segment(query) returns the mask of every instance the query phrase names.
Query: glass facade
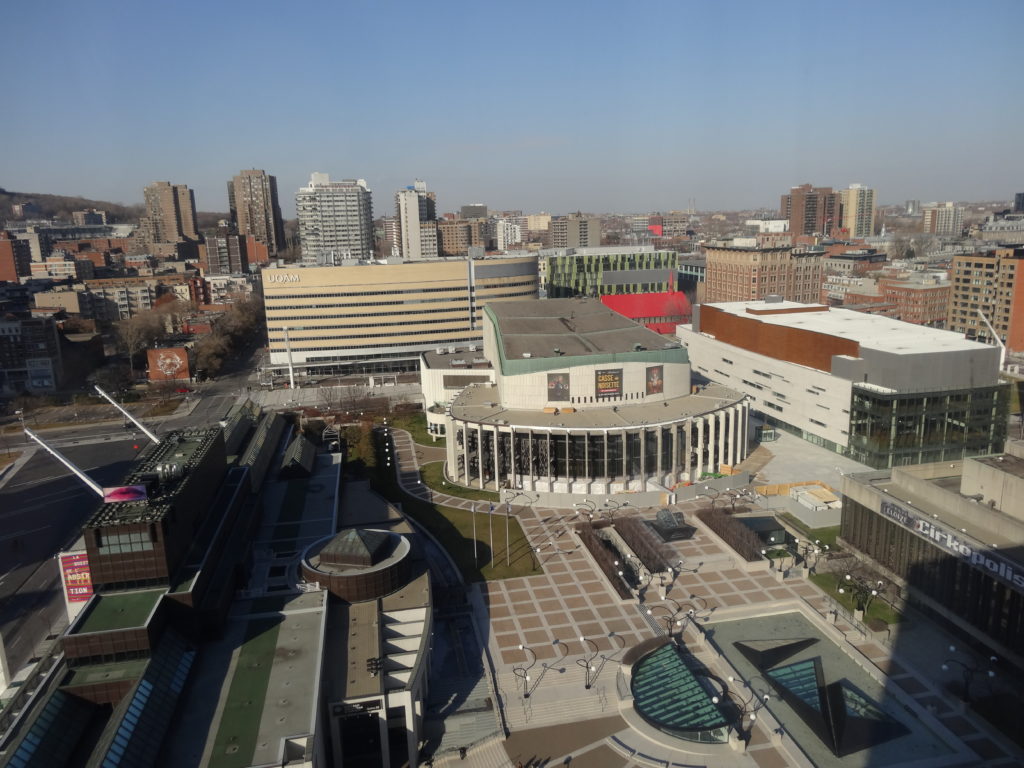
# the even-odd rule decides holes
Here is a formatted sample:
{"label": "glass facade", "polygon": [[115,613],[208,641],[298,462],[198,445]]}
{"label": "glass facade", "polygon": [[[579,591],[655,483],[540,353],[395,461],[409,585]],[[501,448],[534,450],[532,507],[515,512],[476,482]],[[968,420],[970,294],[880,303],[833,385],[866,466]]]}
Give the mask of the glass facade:
{"label": "glass facade", "polygon": [[841,534],[849,543],[871,557],[906,583],[908,600],[929,613],[936,614],[934,607],[920,601],[919,596],[926,596],[952,614],[960,617],[979,631],[1018,653],[1024,652],[1024,596],[982,568],[972,566],[969,560],[953,555],[908,529],[888,520],[864,505],[848,497],[843,502]]}
{"label": "glass facade", "polygon": [[1007,385],[928,393],[882,393],[854,385],[851,401],[848,456],[875,469],[950,460],[998,452],[1005,441],[1010,392]]}
{"label": "glass facade", "polygon": [[[563,298],[577,296],[597,297],[607,295],[655,292],[665,292],[674,287],[678,257],[674,251],[647,251],[634,253],[578,253],[567,255],[551,256],[547,258],[547,290],[549,298]],[[620,282],[615,279],[605,280],[616,273],[627,273],[636,280],[632,282]]]}

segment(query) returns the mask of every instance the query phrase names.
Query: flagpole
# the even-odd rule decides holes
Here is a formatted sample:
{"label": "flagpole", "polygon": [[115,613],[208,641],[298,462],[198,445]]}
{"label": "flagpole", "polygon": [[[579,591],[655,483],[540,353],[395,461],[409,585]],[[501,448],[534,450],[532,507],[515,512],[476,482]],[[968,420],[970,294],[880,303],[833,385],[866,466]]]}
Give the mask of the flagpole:
{"label": "flagpole", "polygon": [[506,500],[505,530],[506,538],[506,563],[507,567],[510,566],[510,551],[509,528],[510,505],[510,501]]}
{"label": "flagpole", "polygon": [[477,567],[478,563],[477,547],[476,524],[475,516],[476,514],[476,504],[474,503],[471,509],[473,536],[474,563],[474,567]]}

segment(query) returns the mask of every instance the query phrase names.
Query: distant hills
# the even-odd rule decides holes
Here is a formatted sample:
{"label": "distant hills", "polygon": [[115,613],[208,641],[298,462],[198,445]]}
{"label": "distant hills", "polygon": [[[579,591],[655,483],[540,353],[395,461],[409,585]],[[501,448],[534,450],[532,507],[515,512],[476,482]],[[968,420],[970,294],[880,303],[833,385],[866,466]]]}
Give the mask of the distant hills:
{"label": "distant hills", "polygon": [[[137,223],[143,212],[143,204],[127,205],[106,201],[89,199],[84,197],[10,191],[0,188],[0,221],[9,220],[12,224],[14,220],[11,205],[32,202],[41,210],[38,218],[71,221],[73,211],[93,208],[107,212],[109,222],[114,223]],[[203,231],[215,227],[218,220],[230,218],[228,212],[197,212],[198,227]]]}

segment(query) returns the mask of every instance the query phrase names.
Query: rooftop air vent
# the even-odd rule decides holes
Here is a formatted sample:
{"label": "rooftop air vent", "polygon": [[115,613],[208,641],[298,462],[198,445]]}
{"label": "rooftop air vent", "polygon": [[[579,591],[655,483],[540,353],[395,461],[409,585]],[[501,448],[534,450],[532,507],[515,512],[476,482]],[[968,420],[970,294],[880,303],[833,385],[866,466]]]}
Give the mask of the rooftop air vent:
{"label": "rooftop air vent", "polygon": [[527,359],[532,358],[532,353],[530,352],[523,352],[521,357]]}
{"label": "rooftop air vent", "polygon": [[783,296],[776,294],[770,294],[765,297],[764,302],[767,303],[783,303]]}

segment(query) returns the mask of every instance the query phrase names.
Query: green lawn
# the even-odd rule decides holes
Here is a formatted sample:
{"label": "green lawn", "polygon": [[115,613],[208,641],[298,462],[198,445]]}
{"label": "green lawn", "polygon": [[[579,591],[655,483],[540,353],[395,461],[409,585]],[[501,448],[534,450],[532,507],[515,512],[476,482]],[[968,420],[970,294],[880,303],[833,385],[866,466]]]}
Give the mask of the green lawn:
{"label": "green lawn", "polygon": [[243,768],[251,764],[254,752],[279,631],[283,618],[251,620],[247,628],[245,642],[240,651],[209,762],[210,768]]}
{"label": "green lawn", "polygon": [[419,443],[425,446],[445,447],[445,440],[442,436],[436,439],[427,430],[426,414],[422,412],[394,415],[388,417],[388,425],[408,431],[415,442]]}
{"label": "green lawn", "polygon": [[165,400],[158,403],[153,406],[145,413],[145,417],[154,417],[172,414],[183,401],[183,398],[178,397]]}
{"label": "green lawn", "polygon": [[405,494],[393,479],[377,476],[373,482],[374,489],[389,499],[401,503],[404,511],[428,530],[449,553],[468,582],[503,579],[539,574],[543,572],[516,517],[512,515],[508,521],[508,538],[506,541],[506,521],[503,507],[497,506],[492,518],[485,513],[490,504],[480,503],[476,516],[476,556],[474,560],[473,514],[468,511],[438,506]]}
{"label": "green lawn", "polygon": [[804,539],[808,539],[812,541],[819,540],[823,544],[827,544],[830,551],[841,551],[841,548],[837,546],[836,540],[840,531],[840,526],[834,526],[810,529],[800,520],[792,514],[781,512],[776,516],[793,529],[799,532]]}
{"label": "green lawn", "polygon": [[420,470],[420,475],[424,483],[435,490],[465,499],[498,502],[501,496],[496,492],[477,489],[472,489],[453,484],[444,480],[443,470],[444,461],[438,461],[423,465]]}
{"label": "green lawn", "polygon": [[[835,573],[816,573],[810,575],[810,580],[845,608],[852,613],[855,609],[853,596],[848,592],[838,594],[838,579]],[[875,598],[870,603],[865,613],[864,618],[865,623],[873,619],[878,619],[890,625],[900,622],[903,617],[892,606],[881,599]]]}

